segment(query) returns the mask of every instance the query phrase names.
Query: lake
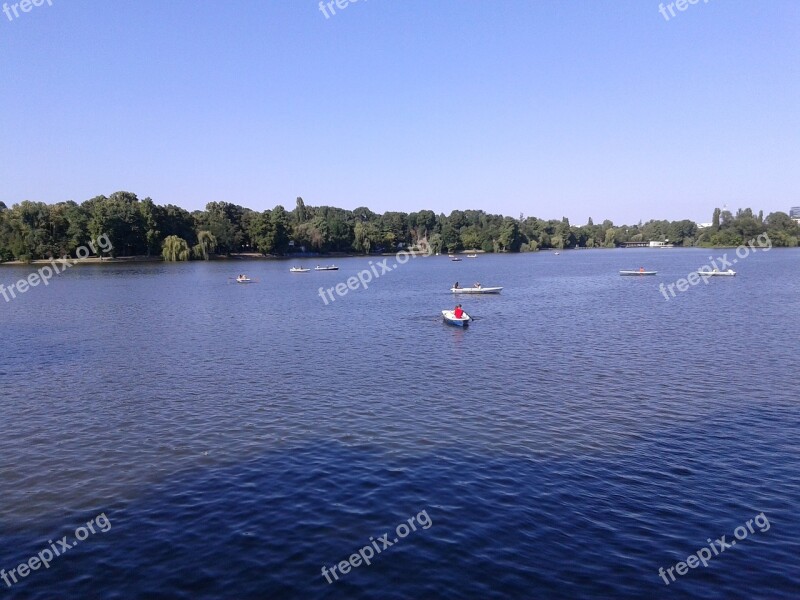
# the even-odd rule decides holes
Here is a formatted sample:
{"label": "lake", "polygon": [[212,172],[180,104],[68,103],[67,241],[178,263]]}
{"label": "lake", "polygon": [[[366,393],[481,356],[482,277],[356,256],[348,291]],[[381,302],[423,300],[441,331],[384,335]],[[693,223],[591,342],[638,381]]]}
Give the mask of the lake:
{"label": "lake", "polygon": [[[737,277],[714,278],[666,300],[658,285],[672,283],[731,250],[629,249],[482,256],[453,263],[444,256],[414,258],[325,305],[321,294],[383,258],[336,258],[340,271],[289,274],[291,264],[313,267],[324,260],[81,265],[0,305],[0,424],[0,570],[22,569],[0,587],[8,598],[648,598],[796,598],[800,590],[800,462],[799,399],[800,249],[757,251],[736,263]],[[500,296],[454,296],[447,291],[454,282],[505,286]],[[443,325],[440,312],[459,301],[476,320],[464,330]],[[7,286],[39,266],[0,267],[0,281]],[[659,271],[655,277],[619,277],[618,270],[643,267]],[[674,567],[705,548],[707,566]],[[47,569],[28,561],[46,548],[54,555]],[[246,286],[232,281],[241,272],[259,281]],[[56,556],[63,535],[73,547]]]}

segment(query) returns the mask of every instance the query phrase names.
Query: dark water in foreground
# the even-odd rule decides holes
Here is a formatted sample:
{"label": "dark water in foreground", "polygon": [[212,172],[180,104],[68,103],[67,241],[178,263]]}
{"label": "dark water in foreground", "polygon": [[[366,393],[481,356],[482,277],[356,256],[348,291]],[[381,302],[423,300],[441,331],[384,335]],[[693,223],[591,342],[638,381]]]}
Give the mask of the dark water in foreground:
{"label": "dark water in foreground", "polygon": [[[0,306],[0,457],[0,568],[9,571],[100,515],[105,514],[111,529],[90,534],[74,548],[9,587],[0,580],[0,598],[797,598],[800,593],[799,327],[800,319],[800,250],[774,250],[750,256],[736,265],[736,278],[718,278],[665,301],[658,289],[708,262],[708,250],[616,250],[488,256],[453,264],[444,257],[415,260],[325,307],[318,294],[367,266],[367,259],[345,259],[339,272],[290,274],[286,262],[81,266]],[[506,288],[501,296],[461,299],[476,320],[466,332],[443,325],[438,314],[455,303],[447,288],[456,280],[469,285],[475,280]],[[763,512],[766,517],[732,547],[667,586],[658,574],[724,535],[730,544],[736,529]],[[321,573],[387,533],[392,545],[329,585]],[[642,265],[660,271],[655,278],[622,278],[616,272]],[[30,267],[0,268],[0,282],[8,284],[30,272]],[[397,526],[420,514],[416,530],[399,540]],[[244,270],[260,282],[238,286],[227,279]]]}

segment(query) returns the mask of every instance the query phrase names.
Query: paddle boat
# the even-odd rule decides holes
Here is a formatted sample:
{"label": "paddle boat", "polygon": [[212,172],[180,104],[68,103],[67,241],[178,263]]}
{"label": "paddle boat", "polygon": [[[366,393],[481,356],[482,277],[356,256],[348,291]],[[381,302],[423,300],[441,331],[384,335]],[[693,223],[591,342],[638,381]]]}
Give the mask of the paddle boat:
{"label": "paddle boat", "polygon": [[290,268],[290,272],[297,273],[303,273],[310,272],[310,268],[295,267],[291,267],[293,268]]}
{"label": "paddle boat", "polygon": [[317,271],[338,271],[339,269],[340,268],[334,265],[326,266],[321,267],[322,266],[316,266],[314,270]]}
{"label": "paddle boat", "polygon": [[498,294],[502,292],[503,287],[486,287],[478,286],[476,287],[453,287],[449,290],[453,293],[474,294]]}
{"label": "paddle boat", "polygon": [[648,276],[656,275],[658,271],[648,271],[641,269],[637,270],[620,270],[619,273],[622,276]]}
{"label": "paddle boat", "polygon": [[455,317],[454,310],[441,310],[444,321],[448,324],[459,327],[466,327],[472,319],[465,311],[460,318]]}
{"label": "paddle boat", "polygon": [[238,283],[252,283],[253,281],[252,279],[243,274],[237,276],[236,281]]}
{"label": "paddle boat", "polygon": [[727,271],[719,271],[717,268],[712,271],[706,270],[698,270],[697,273],[702,276],[706,277],[719,276],[736,276],[736,272],[729,268]]}

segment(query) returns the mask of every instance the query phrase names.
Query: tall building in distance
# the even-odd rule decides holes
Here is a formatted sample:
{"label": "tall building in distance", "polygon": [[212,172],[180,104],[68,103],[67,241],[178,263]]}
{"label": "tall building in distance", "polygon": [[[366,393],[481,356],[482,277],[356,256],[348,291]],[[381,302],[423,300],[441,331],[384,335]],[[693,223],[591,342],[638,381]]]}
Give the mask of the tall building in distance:
{"label": "tall building in distance", "polygon": [[790,210],[789,215],[792,219],[799,223],[800,223],[800,207],[792,207]]}

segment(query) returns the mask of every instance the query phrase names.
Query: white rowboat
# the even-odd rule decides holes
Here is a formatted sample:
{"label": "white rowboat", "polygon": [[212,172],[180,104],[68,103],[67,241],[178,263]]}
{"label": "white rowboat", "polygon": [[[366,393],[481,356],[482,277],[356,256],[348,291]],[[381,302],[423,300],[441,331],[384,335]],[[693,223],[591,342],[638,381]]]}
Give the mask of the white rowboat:
{"label": "white rowboat", "polygon": [[498,294],[502,291],[503,287],[467,287],[463,288],[459,287],[460,288],[451,288],[450,291],[457,294],[459,293],[468,294]]}
{"label": "white rowboat", "polygon": [[460,327],[466,327],[472,319],[465,311],[460,318],[456,318],[454,312],[451,310],[442,310],[443,319],[448,324]]}
{"label": "white rowboat", "polygon": [[310,272],[310,268],[292,267],[291,269],[290,267],[290,272],[297,273],[303,273]]}
{"label": "white rowboat", "polygon": [[705,277],[718,276],[736,276],[736,272],[731,269],[726,270],[728,271],[715,271],[701,270],[697,271],[698,274]]}

